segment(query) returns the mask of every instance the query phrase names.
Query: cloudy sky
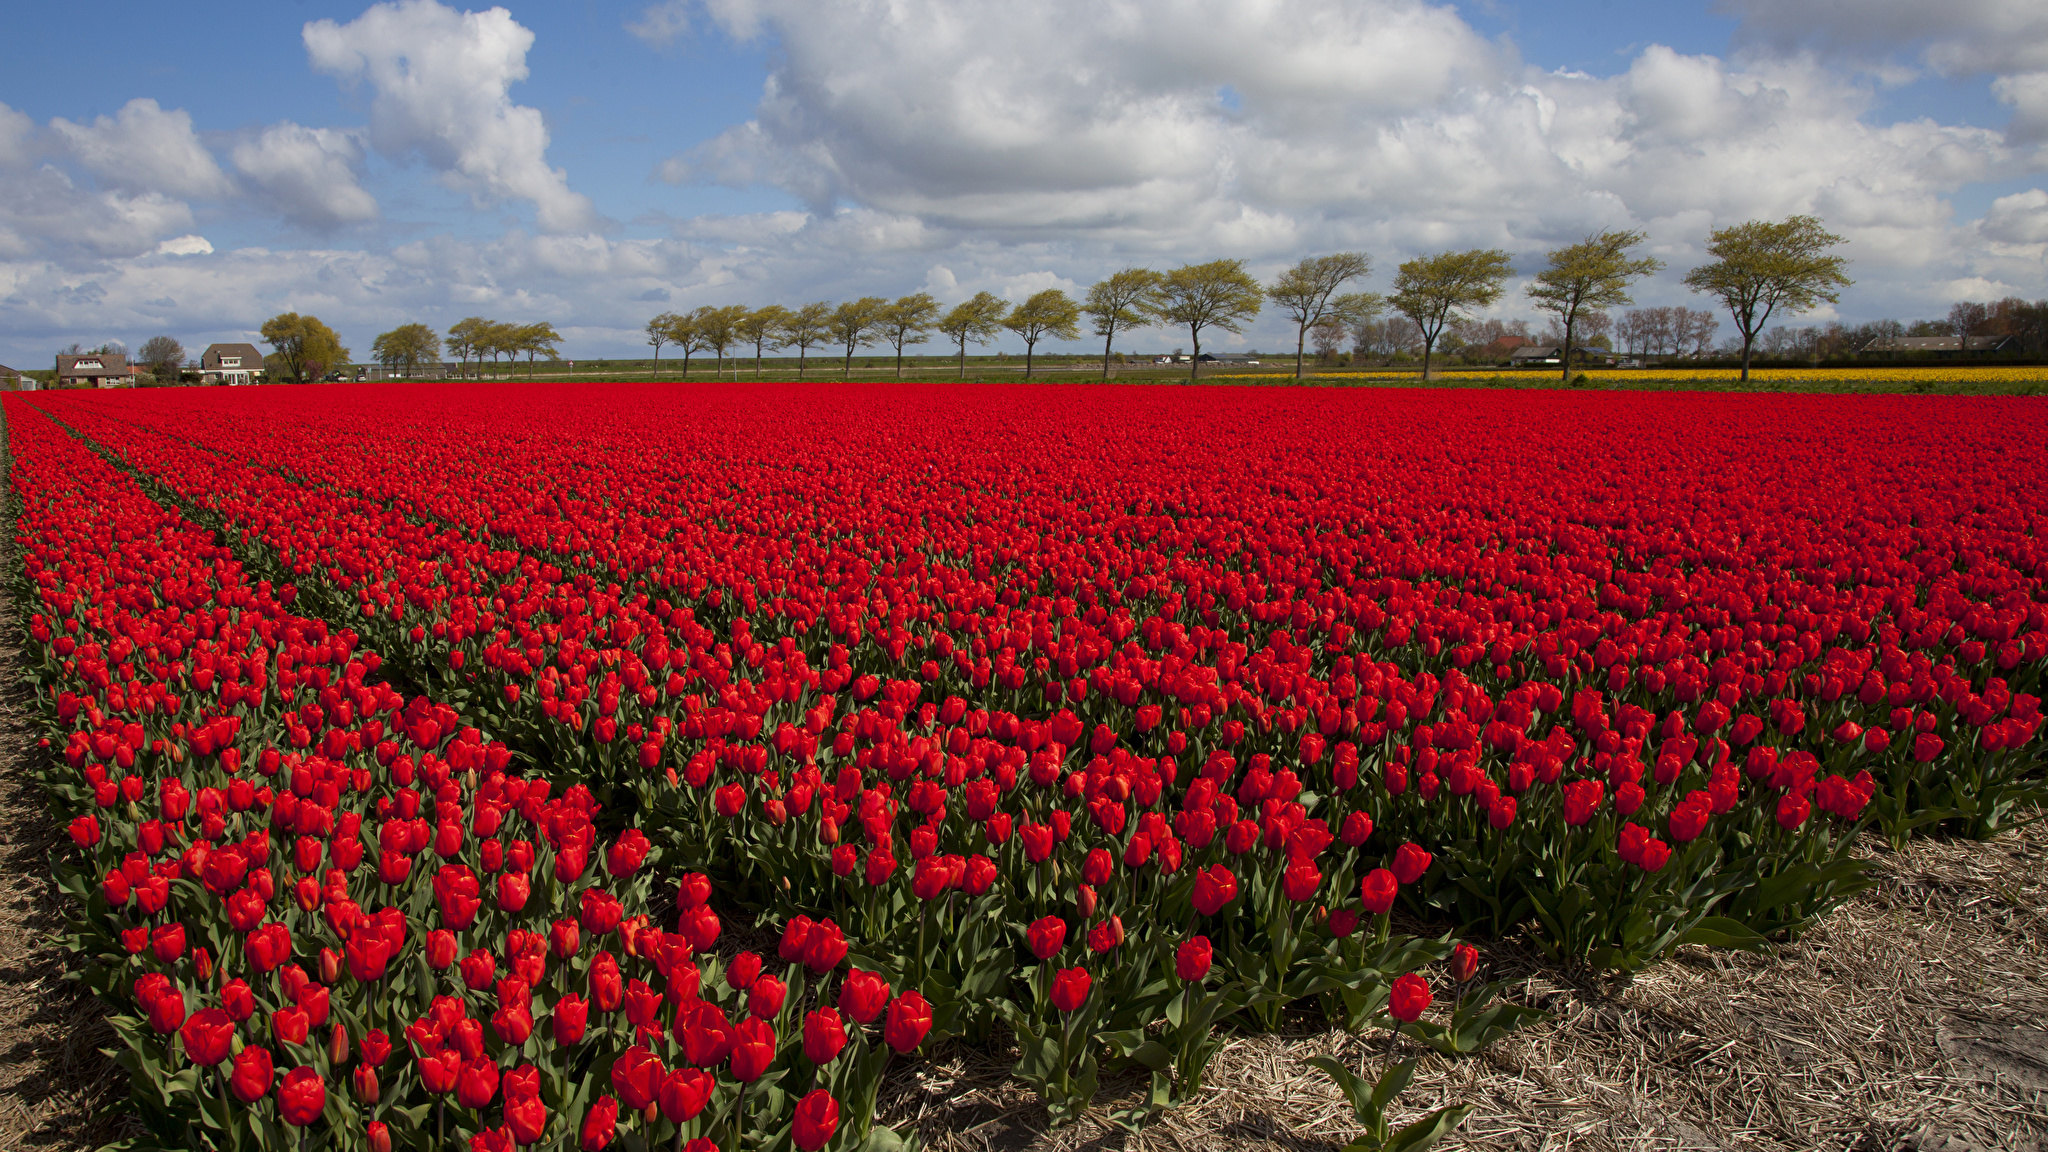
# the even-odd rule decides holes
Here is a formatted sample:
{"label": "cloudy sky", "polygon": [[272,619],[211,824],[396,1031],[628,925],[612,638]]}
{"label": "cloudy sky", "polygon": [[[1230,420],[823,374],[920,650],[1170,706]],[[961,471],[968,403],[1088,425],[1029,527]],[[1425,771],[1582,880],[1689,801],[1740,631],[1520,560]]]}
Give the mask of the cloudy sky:
{"label": "cloudy sky", "polygon": [[[1450,247],[1504,246],[1528,272],[1547,248],[1607,227],[1642,227],[1671,270],[1637,292],[1640,304],[1702,303],[1677,284],[1714,226],[1810,211],[1846,237],[1856,280],[1837,312],[1844,320],[1940,315],[1953,300],[2048,295],[2048,12],[2038,0],[1659,0],[1476,0],[670,0],[617,4],[593,0],[470,10],[431,1],[145,4],[76,0],[14,10],[0,92],[0,363],[39,368],[69,342],[249,339],[265,317],[288,309],[320,315],[362,356],[376,333],[415,319],[443,328],[466,315],[555,322],[572,357],[645,353],[637,328],[662,309],[929,291],[949,304],[984,288],[1015,299],[1048,285],[1075,291],[1118,267],[1240,256],[1264,276],[1307,254],[1363,249],[1382,288],[1401,259]],[[1280,346],[1283,324],[1269,319],[1234,346]],[[1517,289],[1499,314],[1529,315]]]}

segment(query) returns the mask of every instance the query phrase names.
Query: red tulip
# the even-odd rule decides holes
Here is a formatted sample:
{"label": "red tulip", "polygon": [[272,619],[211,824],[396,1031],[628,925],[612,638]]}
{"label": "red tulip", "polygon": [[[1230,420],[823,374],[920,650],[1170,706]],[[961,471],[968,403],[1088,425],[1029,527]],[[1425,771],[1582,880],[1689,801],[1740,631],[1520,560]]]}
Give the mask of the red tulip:
{"label": "red tulip", "polygon": [[1197,935],[1179,945],[1176,951],[1176,974],[1181,981],[1194,982],[1203,980],[1211,969],[1213,950],[1211,943],[1206,937]]}
{"label": "red tulip", "polygon": [[619,1108],[617,1099],[608,1095],[599,1097],[586,1112],[578,1135],[578,1146],[581,1152],[599,1152],[610,1145],[615,1138]]}
{"label": "red tulip", "polygon": [[1062,949],[1067,930],[1066,922],[1058,917],[1048,916],[1033,922],[1027,929],[1026,936],[1028,945],[1033,955],[1040,961],[1047,960]]}
{"label": "red tulip", "polygon": [[890,1003],[884,1025],[884,1040],[898,1053],[908,1054],[919,1046],[932,1026],[932,1012],[930,1006],[920,994],[914,991],[907,991]]}
{"label": "red tulip", "polygon": [[773,1027],[765,1020],[751,1016],[740,1021],[734,1028],[734,1041],[730,1050],[730,1067],[734,1077],[744,1083],[758,1079],[773,1064],[776,1048],[776,1037]]}
{"label": "red tulip", "polygon": [[1068,1013],[1078,1010],[1086,1000],[1092,980],[1086,968],[1076,967],[1059,971],[1054,978],[1051,989],[1051,1000],[1058,1010]]}
{"label": "red tulip", "polygon": [[1454,947],[1450,963],[1451,972],[1454,980],[1460,983],[1469,982],[1477,976],[1479,960],[1477,949],[1469,944],[1459,944]]}
{"label": "red tulip", "polygon": [[1403,884],[1413,884],[1424,875],[1432,863],[1432,855],[1417,845],[1411,842],[1403,844],[1397,851],[1392,866],[1392,870],[1397,880]]}
{"label": "red tulip", "polygon": [[853,968],[843,983],[837,1005],[840,1011],[861,1024],[871,1023],[880,1015],[889,1001],[891,993],[890,986],[876,974]]}
{"label": "red tulip", "polygon": [[658,1103],[663,1116],[673,1123],[682,1123],[693,1119],[706,1107],[715,1087],[715,1079],[708,1073],[698,1068],[680,1068],[670,1072],[661,1081],[658,1092]]}
{"label": "red tulip", "polygon": [[613,1088],[629,1110],[638,1112],[655,1103],[666,1073],[661,1061],[644,1047],[635,1046],[620,1055],[613,1063],[611,1077]]}
{"label": "red tulip", "polygon": [[500,1077],[498,1066],[489,1061],[474,1057],[462,1063],[455,1085],[455,1094],[458,1102],[465,1108],[479,1109],[490,1103],[497,1095]]}
{"label": "red tulip", "polygon": [[191,1014],[184,1022],[179,1032],[187,1058],[195,1064],[210,1067],[219,1063],[228,1057],[235,1031],[235,1023],[223,1009],[210,1007]]}
{"label": "red tulip", "polygon": [[1238,881],[1228,868],[1218,864],[1197,871],[1192,899],[1195,910],[1203,916],[1215,916],[1236,898],[1238,891]]}
{"label": "red tulip", "polygon": [[828,1006],[805,1014],[803,1036],[805,1056],[814,1064],[822,1065],[830,1062],[842,1051],[847,1041],[847,1035],[839,1013]]}
{"label": "red tulip", "polygon": [[279,1111],[283,1119],[293,1126],[306,1127],[318,1120],[325,1107],[327,1095],[324,1079],[316,1069],[302,1066],[294,1069],[286,1075],[279,1091]]}
{"label": "red tulip", "polygon": [[1391,987],[1389,998],[1389,1012],[1399,1020],[1405,1022],[1413,1022],[1419,1018],[1432,1001],[1433,996],[1426,979],[1414,973],[1407,973],[1396,978]]}
{"label": "red tulip", "polygon": [[840,1119],[838,1102],[826,1089],[816,1088],[806,1095],[798,1102],[792,1122],[791,1133],[793,1141],[802,1152],[819,1152],[835,1135]]}
{"label": "red tulip", "polygon": [[1398,895],[1399,882],[1393,872],[1385,868],[1376,868],[1365,877],[1361,885],[1361,900],[1367,911],[1377,915],[1388,913]]}

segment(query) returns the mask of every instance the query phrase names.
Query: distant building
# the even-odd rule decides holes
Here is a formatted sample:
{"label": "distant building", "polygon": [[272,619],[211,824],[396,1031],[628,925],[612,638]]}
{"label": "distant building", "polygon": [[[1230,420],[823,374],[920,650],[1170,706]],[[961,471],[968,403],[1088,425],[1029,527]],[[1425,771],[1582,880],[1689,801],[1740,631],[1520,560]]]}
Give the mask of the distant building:
{"label": "distant building", "polygon": [[1493,360],[1508,358],[1518,349],[1533,345],[1534,341],[1524,336],[1510,334],[1499,337],[1477,349],[1474,354],[1477,358]]}
{"label": "distant building", "polygon": [[458,374],[460,365],[442,362],[427,362],[410,371],[400,368],[388,368],[378,365],[372,365],[354,370],[351,379],[371,382],[406,379],[431,380],[442,380]]}
{"label": "distant building", "polygon": [[85,354],[59,354],[56,358],[56,386],[62,388],[80,388],[89,387],[106,388],[129,387],[140,373],[140,368],[129,364],[124,354],[112,353],[89,353]]}
{"label": "distant building", "polygon": [[201,357],[201,380],[205,383],[239,386],[259,383],[264,371],[264,356],[254,345],[243,343],[226,344],[217,343],[209,346]]}
{"label": "distant building", "polygon": [[27,376],[16,370],[0,365],[0,387],[9,390],[34,390],[39,382],[33,377]]}
{"label": "distant building", "polygon": [[1860,350],[1859,355],[1873,355],[1892,356],[1907,355],[1947,358],[2003,351],[2013,342],[2010,337],[1977,337],[1970,340],[1967,350],[1963,348],[1961,338],[1954,336],[1930,337],[1879,337]]}
{"label": "distant building", "polygon": [[[1564,353],[1563,345],[1530,343],[1513,349],[1508,356],[1510,363],[1517,366],[1542,365],[1561,365]],[[1617,360],[1619,355],[1608,349],[1580,346],[1572,349],[1575,356],[1582,359],[1597,359],[1610,362]]]}

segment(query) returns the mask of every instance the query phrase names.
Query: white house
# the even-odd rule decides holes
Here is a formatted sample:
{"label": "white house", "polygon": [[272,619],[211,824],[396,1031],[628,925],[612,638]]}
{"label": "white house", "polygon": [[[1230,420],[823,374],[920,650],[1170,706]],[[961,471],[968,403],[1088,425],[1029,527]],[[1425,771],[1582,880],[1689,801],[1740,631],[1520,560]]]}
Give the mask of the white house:
{"label": "white house", "polygon": [[233,386],[259,383],[264,370],[264,358],[260,351],[252,345],[244,343],[231,344],[211,344],[201,357],[201,380],[206,383],[221,383]]}

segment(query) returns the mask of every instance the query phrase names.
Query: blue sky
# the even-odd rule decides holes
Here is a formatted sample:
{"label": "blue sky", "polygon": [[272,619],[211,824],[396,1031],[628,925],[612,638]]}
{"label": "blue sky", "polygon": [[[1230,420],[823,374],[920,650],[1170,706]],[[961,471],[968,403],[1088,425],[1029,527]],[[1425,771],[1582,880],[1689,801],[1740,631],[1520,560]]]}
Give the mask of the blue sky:
{"label": "blue sky", "polygon": [[[326,318],[361,355],[377,332],[413,319],[442,328],[466,315],[555,322],[579,358],[641,353],[638,326],[660,309],[930,291],[948,303],[985,288],[1015,299],[1050,285],[1076,292],[1114,268],[1238,256],[1262,276],[1319,251],[1366,250],[1381,288],[1402,258],[1453,246],[1505,246],[1530,270],[1546,248],[1604,227],[1641,227],[1670,269],[1638,291],[1642,304],[1704,304],[1677,284],[1713,226],[1812,211],[1848,238],[1857,286],[1815,320],[1938,315],[1955,299],[2048,294],[2048,15],[2009,0],[1962,0],[1937,10],[1905,0],[1719,0],[1715,3],[1427,3],[1415,0],[1048,0],[1032,6],[965,0],[677,0],[467,9],[435,3],[104,4],[87,1],[10,13],[10,58],[0,96],[0,362],[36,368],[69,342],[246,339],[268,314],[297,309]],[[1226,346],[1280,346],[1282,324],[1269,317]],[[1534,315],[1514,290],[1497,314]],[[1140,349],[1177,343],[1162,331],[1137,337]]]}

